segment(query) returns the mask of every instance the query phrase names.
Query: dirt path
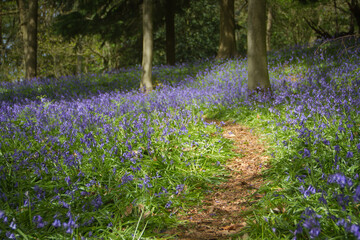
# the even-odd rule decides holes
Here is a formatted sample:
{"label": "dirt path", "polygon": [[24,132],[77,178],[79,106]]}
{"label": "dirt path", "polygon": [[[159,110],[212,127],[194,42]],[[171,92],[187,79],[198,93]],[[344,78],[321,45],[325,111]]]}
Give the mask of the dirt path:
{"label": "dirt path", "polygon": [[[194,240],[231,239],[231,235],[239,232],[246,224],[246,215],[251,214],[251,206],[254,202],[254,198],[250,198],[263,182],[261,174],[261,168],[267,167],[267,161],[268,157],[264,155],[265,151],[265,147],[251,131],[245,127],[232,123],[225,123],[223,135],[226,138],[234,140],[234,151],[242,154],[242,157],[237,157],[229,160],[226,166],[230,171],[229,180],[214,188],[211,194],[205,198],[202,205],[195,207],[187,212],[188,213],[180,217],[181,220],[186,220],[188,224],[173,229],[168,233],[176,235],[175,239],[190,240]],[[262,197],[259,194],[255,199]]]}

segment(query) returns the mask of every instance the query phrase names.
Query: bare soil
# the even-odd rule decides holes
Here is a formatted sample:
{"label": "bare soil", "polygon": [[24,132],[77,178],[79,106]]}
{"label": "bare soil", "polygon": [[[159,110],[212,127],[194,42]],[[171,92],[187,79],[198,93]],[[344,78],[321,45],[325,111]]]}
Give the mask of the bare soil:
{"label": "bare soil", "polygon": [[[247,216],[252,213],[252,205],[263,196],[256,194],[256,190],[264,183],[261,173],[262,168],[268,168],[268,156],[265,155],[266,147],[251,130],[243,126],[234,123],[226,122],[223,126],[223,136],[234,141],[234,151],[241,154],[241,156],[232,158],[227,162],[226,167],[230,173],[228,180],[220,185],[214,187],[211,194],[205,197],[201,204],[190,209],[185,213],[179,214],[178,218],[186,223],[173,229],[167,230],[165,234],[174,236],[174,239],[189,240],[202,240],[239,239],[239,234],[235,239],[234,235],[240,232],[246,225]],[[241,238],[245,239],[246,235]]]}

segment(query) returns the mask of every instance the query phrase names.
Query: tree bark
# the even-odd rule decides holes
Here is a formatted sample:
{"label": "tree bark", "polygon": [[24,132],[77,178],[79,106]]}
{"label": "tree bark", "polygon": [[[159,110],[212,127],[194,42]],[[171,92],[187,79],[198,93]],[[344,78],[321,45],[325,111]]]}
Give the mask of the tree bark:
{"label": "tree bark", "polygon": [[272,25],[273,17],[272,12],[272,8],[273,7],[269,6],[267,14],[267,18],[266,33],[266,41],[267,51],[271,50],[271,35]]}
{"label": "tree bark", "polygon": [[175,65],[175,25],[174,20],[175,16],[174,1],[172,0],[166,0],[166,13],[165,17],[166,23],[166,61],[168,65]]}
{"label": "tree bark", "polygon": [[219,49],[217,54],[217,58],[231,58],[236,56],[237,54],[235,35],[235,29],[234,6],[234,0],[220,0],[220,40]]}
{"label": "tree bark", "polygon": [[339,28],[338,15],[337,8],[337,4],[336,0],[333,0],[334,11],[335,17],[335,35],[336,37],[339,33]]}
{"label": "tree bark", "polygon": [[248,9],[248,31],[247,35],[248,53],[248,89],[251,91],[262,91],[264,92],[271,91],[271,87],[269,79],[267,64],[266,39],[266,0],[249,0]]}
{"label": "tree bark", "polygon": [[25,1],[26,0],[18,0],[17,2],[19,10],[19,14],[21,30],[24,44],[24,61],[25,75],[25,79],[29,79],[33,78],[37,76],[37,29],[38,7],[38,0],[29,0],[27,7]]}
{"label": "tree bark", "polygon": [[358,1],[359,0],[351,0],[351,2],[347,2],[348,5],[350,10],[356,21],[358,26],[358,32],[360,35],[360,7]]}
{"label": "tree bark", "polygon": [[142,71],[140,87],[140,91],[144,93],[148,93],[153,90],[152,79],[152,69],[153,47],[153,34],[152,11],[152,0],[144,0],[142,8],[143,8],[143,46],[142,67]]}
{"label": "tree bark", "polygon": [[83,56],[81,54],[77,53],[76,58],[76,73],[77,75],[81,75],[83,73],[82,68],[83,70]]}
{"label": "tree bark", "polygon": [[[0,14],[0,65],[2,65],[3,61],[3,55],[4,57],[3,51],[3,47],[4,49],[3,45],[2,30],[2,17]],[[2,1],[0,1],[0,13],[2,10]]]}

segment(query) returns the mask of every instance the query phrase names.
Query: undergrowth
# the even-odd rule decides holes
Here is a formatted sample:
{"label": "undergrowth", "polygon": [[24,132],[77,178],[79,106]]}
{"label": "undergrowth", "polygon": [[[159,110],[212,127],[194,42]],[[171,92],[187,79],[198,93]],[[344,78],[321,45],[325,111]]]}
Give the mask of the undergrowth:
{"label": "undergrowth", "polygon": [[205,116],[226,120],[231,119],[256,129],[258,133],[265,134],[270,146],[271,168],[263,173],[269,183],[259,190],[265,195],[258,203],[245,231],[254,239],[306,239],[310,238],[329,239],[360,239],[359,203],[360,199],[359,168],[360,150],[358,113],[360,104],[358,71],[359,57],[358,48],[350,47],[344,50],[350,54],[335,50],[344,47],[335,42],[331,45],[321,45],[315,50],[305,46],[272,53],[269,58],[269,69],[273,91],[272,96],[248,95],[246,83],[246,59],[207,62],[170,68],[163,66],[155,68],[156,91],[146,96],[136,91],[140,71],[133,69],[93,76],[71,76],[58,79],[43,79],[32,82],[8,83],[1,85],[0,112],[0,237],[12,239],[140,239],[164,237],[162,232],[177,222],[176,213],[199,203],[214,185],[223,181],[226,175],[224,164],[233,154],[230,142],[221,136],[221,128],[204,120]]}

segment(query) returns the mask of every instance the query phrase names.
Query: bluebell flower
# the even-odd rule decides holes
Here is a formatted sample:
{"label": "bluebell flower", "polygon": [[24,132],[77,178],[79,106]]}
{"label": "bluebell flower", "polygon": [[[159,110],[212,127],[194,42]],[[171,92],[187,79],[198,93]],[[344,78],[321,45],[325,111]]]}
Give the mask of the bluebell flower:
{"label": "bluebell flower", "polygon": [[334,148],[336,152],[340,152],[340,147],[337,145],[335,145]]}
{"label": "bluebell flower", "polygon": [[176,190],[175,194],[180,194],[183,190],[185,185],[184,184],[180,184],[176,186]]}
{"label": "bluebell flower", "polygon": [[310,157],[311,155],[310,151],[306,148],[304,148],[303,154],[303,158],[306,157]]}
{"label": "bluebell flower", "polygon": [[350,187],[354,184],[353,183],[350,178],[347,178],[344,174],[340,173],[336,173],[336,174],[329,175],[328,179],[328,183],[336,183],[341,186],[340,187],[344,188],[346,185]]}
{"label": "bluebell flower", "polygon": [[320,222],[317,220],[321,218],[321,215],[316,214],[316,212],[310,208],[306,208],[301,217],[302,217],[303,221],[302,225],[304,228],[309,230],[309,234],[311,239],[315,238],[320,235],[321,229]]}
{"label": "bluebell flower", "polygon": [[69,185],[71,184],[71,179],[68,175],[67,177],[66,175],[65,180],[68,186]]}
{"label": "bluebell flower", "polygon": [[357,237],[358,240],[360,237],[360,226],[355,224],[352,224],[350,228],[350,232],[353,233],[355,237]]}
{"label": "bluebell flower", "polygon": [[16,238],[15,234],[8,231],[7,233],[6,231],[6,237],[9,239],[16,239]]}
{"label": "bluebell flower", "polygon": [[325,196],[323,195],[319,198],[319,202],[325,204],[326,205],[327,204],[327,200],[323,197]]}
{"label": "bluebell flower", "polygon": [[17,225],[14,220],[10,223],[9,227],[14,230],[18,229],[17,228]]}
{"label": "bluebell flower", "polygon": [[360,200],[360,186],[359,184],[355,190],[353,197],[353,198],[355,202],[359,202]]}
{"label": "bluebell flower", "polygon": [[167,202],[165,206],[165,208],[170,208],[172,204],[172,201],[171,200]]}
{"label": "bluebell flower", "polygon": [[304,198],[306,198],[310,196],[311,194],[315,194],[316,193],[316,189],[311,185],[309,185],[309,187],[305,190],[303,185],[301,186],[300,186],[299,190],[304,196]]}
{"label": "bluebell flower", "polygon": [[59,219],[55,219],[53,223],[52,222],[52,226],[57,227],[55,228],[61,227],[61,221]]}

